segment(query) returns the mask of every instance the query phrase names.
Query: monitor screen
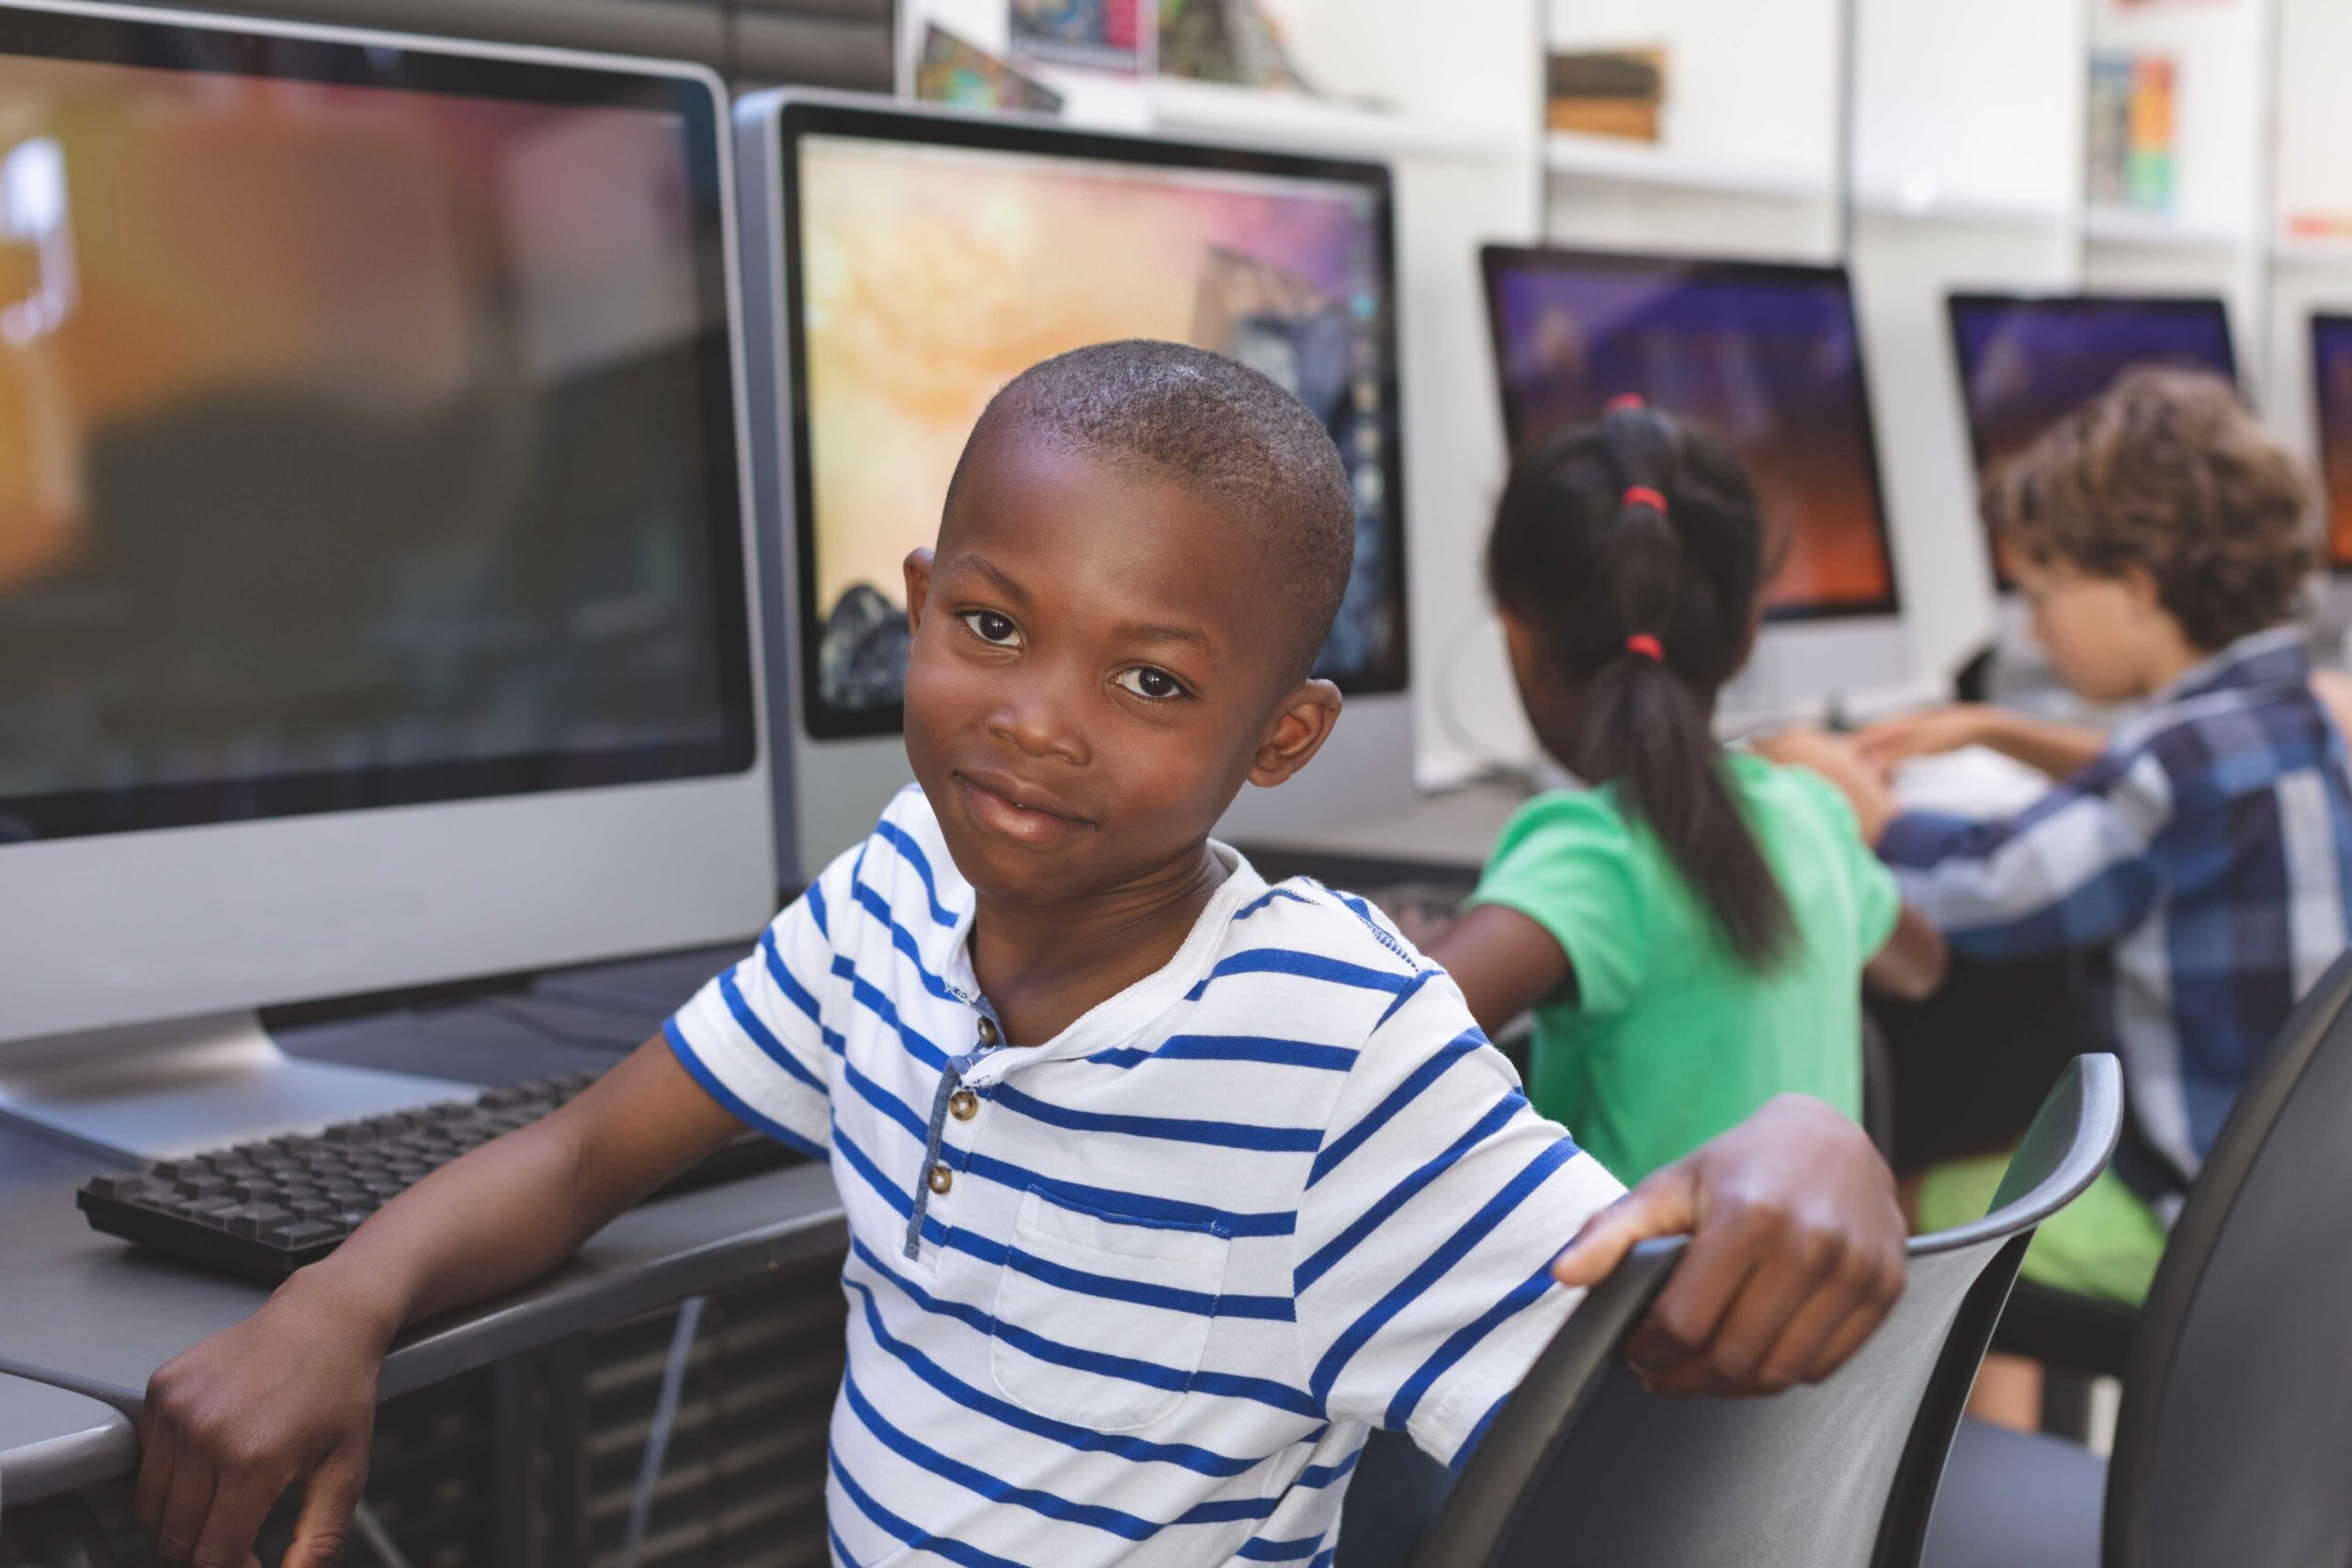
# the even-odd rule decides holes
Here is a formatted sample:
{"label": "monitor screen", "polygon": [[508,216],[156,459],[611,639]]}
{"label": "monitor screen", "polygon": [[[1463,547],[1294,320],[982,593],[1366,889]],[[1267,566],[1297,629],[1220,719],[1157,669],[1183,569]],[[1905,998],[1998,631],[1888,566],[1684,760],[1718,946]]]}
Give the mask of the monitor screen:
{"label": "monitor screen", "polygon": [[940,116],[800,102],[781,117],[788,244],[784,282],[790,345],[805,726],[817,738],[887,733],[899,727],[907,647],[901,564],[910,549],[933,540],[949,476],[989,398],[1028,365],[1077,346],[1131,336],[1182,341],[1235,356],[1283,383],[1326,422],[1348,469],[1359,513],[1354,574],[1316,670],[1354,693],[1397,691],[1408,678],[1388,175],[1374,165],[1170,144]]}
{"label": "monitor screen", "polygon": [[1767,591],[1766,612],[1778,619],[1891,613],[1898,604],[1857,322],[1842,268],[1736,264],[1492,246],[1483,252],[1488,307],[1508,432],[1514,450],[1525,451],[1564,429],[1598,419],[1611,399],[1637,394],[1656,408],[1711,429],[1736,451],[1755,482],[1778,569]]}
{"label": "monitor screen", "polygon": [[0,838],[48,838],[741,772],[754,757],[718,102],[693,78],[81,16],[13,13],[0,39]]}
{"label": "monitor screen", "polygon": [[[2060,418],[2106,390],[2122,371],[2138,364],[2172,364],[2209,369],[2235,380],[2235,362],[2226,311],[2221,299],[2118,296],[2036,298],[1964,293],[1950,297],[1949,310],[1973,456],[1979,473],[2028,446]],[[1996,569],[2004,588],[2009,581],[1996,554]]]}
{"label": "monitor screen", "polygon": [[2326,547],[2330,566],[2337,571],[2352,571],[2352,315],[2317,313],[2312,317],[2312,374],[2319,425],[2321,471],[2326,496]]}

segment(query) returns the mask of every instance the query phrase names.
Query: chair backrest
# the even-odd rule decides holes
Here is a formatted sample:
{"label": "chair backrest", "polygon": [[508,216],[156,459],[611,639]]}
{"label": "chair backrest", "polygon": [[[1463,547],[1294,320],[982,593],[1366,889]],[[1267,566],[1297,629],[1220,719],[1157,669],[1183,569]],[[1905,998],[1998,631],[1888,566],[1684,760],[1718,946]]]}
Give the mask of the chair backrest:
{"label": "chair backrest", "polygon": [[2103,1535],[2105,1562],[2143,1568],[2223,1562],[2343,1564],[2352,1560],[2352,1161],[2346,1145],[2352,1117],[2352,953],[2338,959],[2294,1013],[2236,1100],[2178,1217],[2143,1310],[2129,1364],[2109,1476]]}
{"label": "chair backrest", "polygon": [[1979,1359],[2034,1227],[2089,1185],[2110,1156],[2122,1126],[2122,1080],[2113,1056],[2088,1056],[2069,1066],[2014,1156],[1993,1213],[1974,1224],[1911,1242],[1905,1294],[1886,1322],[1849,1363],[1824,1383],[1761,1400],[1668,1399],[1646,1393],[1618,1353],[1637,1317],[1664,1284],[1682,1244],[1646,1247],[1572,1314],[1473,1454],[1424,1543],[1414,1568],[1550,1568],[1569,1562],[1632,1568],[1906,1568],[1917,1563],[1936,1485]]}

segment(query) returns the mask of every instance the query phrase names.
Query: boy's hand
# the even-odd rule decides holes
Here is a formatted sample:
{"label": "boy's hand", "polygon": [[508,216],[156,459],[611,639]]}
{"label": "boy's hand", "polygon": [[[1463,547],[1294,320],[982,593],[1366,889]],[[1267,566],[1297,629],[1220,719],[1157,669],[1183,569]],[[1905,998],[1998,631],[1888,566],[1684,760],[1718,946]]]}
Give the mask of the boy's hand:
{"label": "boy's hand", "polygon": [[1735,1128],[1652,1176],[1589,1223],[1554,1265],[1555,1279],[1572,1288],[1597,1284],[1643,1239],[1685,1234],[1692,1237],[1679,1267],[1627,1346],[1627,1360],[1653,1392],[1720,1396],[1774,1393],[1826,1378],[1862,1344],[1884,1318],[1904,1288],[1905,1226],[1890,1171],[1860,1127],[1821,1101],[1783,1094]]}
{"label": "boy's hand", "polygon": [[1957,704],[1898,716],[1865,728],[1855,734],[1855,746],[1865,761],[1883,772],[1917,757],[1945,753],[1984,742],[1992,727],[1991,711],[1981,704]]}
{"label": "boy's hand", "polygon": [[152,1379],[140,1425],[141,1457],[134,1491],[134,1513],[166,1562],[232,1568],[245,1564],[267,1512],[289,1485],[302,1484],[304,1501],[283,1568],[322,1568],[338,1561],[367,1474],[379,1371],[390,1336],[365,1310],[297,1276],[254,1315],[202,1341],[160,1369]]}
{"label": "boy's hand", "polygon": [[1882,769],[1868,760],[1854,741],[1815,729],[1802,728],[1783,732],[1756,743],[1756,750],[1777,764],[1804,768],[1821,776],[1846,795],[1855,812],[1865,840],[1874,846],[1886,826],[1900,811]]}

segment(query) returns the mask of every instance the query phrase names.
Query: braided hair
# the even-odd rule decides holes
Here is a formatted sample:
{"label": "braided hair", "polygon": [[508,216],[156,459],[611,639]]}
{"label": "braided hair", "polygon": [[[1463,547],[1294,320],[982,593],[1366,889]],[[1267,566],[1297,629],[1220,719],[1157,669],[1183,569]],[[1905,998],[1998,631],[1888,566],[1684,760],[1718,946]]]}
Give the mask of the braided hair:
{"label": "braided hair", "polygon": [[1599,423],[1570,429],[1521,458],[1508,482],[1487,545],[1487,568],[1491,596],[1532,634],[1540,660],[1580,696],[1576,753],[1557,760],[1590,784],[1615,784],[1629,812],[1641,818],[1706,906],[1729,950],[1752,969],[1768,969],[1786,954],[1796,935],[1789,903],[1733,793],[1710,727],[1714,695],[1744,662],[1765,573],[1762,519],[1753,488],[1735,456],[1717,439],[1629,399],[1618,400]]}

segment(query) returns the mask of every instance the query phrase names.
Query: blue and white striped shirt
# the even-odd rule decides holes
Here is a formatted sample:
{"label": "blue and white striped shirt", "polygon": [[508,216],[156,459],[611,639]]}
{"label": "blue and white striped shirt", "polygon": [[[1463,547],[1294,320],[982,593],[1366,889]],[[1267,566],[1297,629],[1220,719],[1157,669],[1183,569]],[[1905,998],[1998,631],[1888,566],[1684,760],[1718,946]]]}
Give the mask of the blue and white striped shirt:
{"label": "blue and white striped shirt", "polygon": [[2242,638],[2174,683],[2085,771],[2016,817],[1984,824],[1921,812],[1896,817],[1879,841],[1907,898],[1961,950],[1990,959],[2075,949],[2092,951],[2096,1025],[2124,1059],[2137,1138],[2127,1143],[2117,1167],[2145,1195],[2164,1199],[2193,1179],[2242,1087],[2297,1003],[2346,947],[2352,922],[2352,787],[2343,741],[2312,692],[2301,630],[2288,626]]}
{"label": "blue and white striped shirt", "polygon": [[1362,902],[1300,879],[1271,888],[1239,856],[1175,958],[1043,1043],[1005,1046],[967,960],[973,902],[919,790],[900,794],[866,844],[836,861],[740,965],[711,982],[667,1027],[676,1056],[713,1096],[749,1123],[831,1163],[848,1218],[849,1364],[832,1416],[829,1520],[838,1564],[1330,1564],[1345,1484],[1370,1427],[1405,1429],[1429,1452],[1457,1461],[1577,1300],[1549,1281],[1549,1259],[1620,1185],[1522,1099],[1515,1073],[1478,1032],[1457,988]]}

